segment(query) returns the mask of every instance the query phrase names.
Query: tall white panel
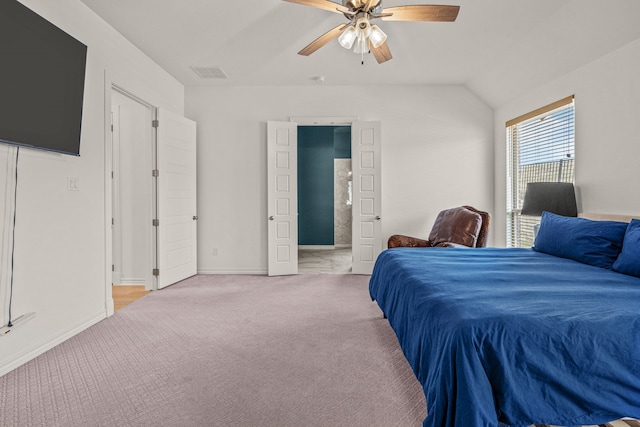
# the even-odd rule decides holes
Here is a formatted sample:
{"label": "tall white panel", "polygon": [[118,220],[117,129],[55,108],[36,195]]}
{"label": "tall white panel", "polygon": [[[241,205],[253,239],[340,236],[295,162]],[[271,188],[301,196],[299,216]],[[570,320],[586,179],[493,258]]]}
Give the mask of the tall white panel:
{"label": "tall white panel", "polygon": [[377,255],[382,251],[381,220],[381,129],[380,122],[353,122],[352,127],[353,190],[353,226],[352,231],[353,274],[371,274]]}
{"label": "tall white panel", "polygon": [[270,122],[268,124],[268,175],[267,179],[268,195],[268,272],[270,276],[277,275],[298,274],[298,252],[297,189],[297,125],[292,122]]}
{"label": "tall white panel", "polygon": [[163,288],[193,275],[197,274],[197,244],[196,233],[197,229],[196,190],[196,124],[192,121],[159,108],[158,115],[159,124],[157,136],[157,167],[159,171],[157,203],[158,207],[157,218],[159,222],[157,234],[158,280],[158,289]]}

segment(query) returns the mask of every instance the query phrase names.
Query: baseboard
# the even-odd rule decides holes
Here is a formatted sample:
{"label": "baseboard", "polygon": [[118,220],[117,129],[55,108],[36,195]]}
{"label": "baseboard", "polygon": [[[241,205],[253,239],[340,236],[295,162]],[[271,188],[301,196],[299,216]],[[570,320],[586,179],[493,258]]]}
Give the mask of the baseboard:
{"label": "baseboard", "polygon": [[233,275],[267,275],[268,271],[265,269],[212,269],[197,269],[198,274],[211,275],[222,275],[226,274]]}
{"label": "baseboard", "polygon": [[146,278],[131,278],[121,277],[119,281],[118,286],[145,286],[146,284]]}
{"label": "baseboard", "polygon": [[40,344],[34,345],[15,357],[8,363],[0,367],[0,377],[10,372],[49,350],[106,318],[106,315],[104,311],[100,311],[99,313],[69,329],[65,332]]}

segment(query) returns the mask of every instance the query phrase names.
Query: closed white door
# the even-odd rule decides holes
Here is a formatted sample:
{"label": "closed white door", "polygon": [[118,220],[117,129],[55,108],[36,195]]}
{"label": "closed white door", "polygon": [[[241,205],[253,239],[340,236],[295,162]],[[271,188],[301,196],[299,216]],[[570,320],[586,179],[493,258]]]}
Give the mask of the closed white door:
{"label": "closed white door", "polygon": [[158,109],[157,118],[158,122],[157,135],[157,225],[157,287],[160,289],[197,274],[197,241],[196,236],[197,226],[196,191],[196,124],[192,121],[163,109]]}
{"label": "closed white door", "polygon": [[352,245],[353,261],[352,273],[357,274],[371,274],[376,259],[382,248],[381,221],[381,125],[379,121],[372,122],[352,122],[352,129],[353,209]]}
{"label": "closed white door", "polygon": [[298,237],[297,196],[297,124],[292,122],[279,122],[269,121],[267,125],[268,129],[268,170],[267,174],[268,200],[267,216],[268,228],[268,276],[298,274]]}

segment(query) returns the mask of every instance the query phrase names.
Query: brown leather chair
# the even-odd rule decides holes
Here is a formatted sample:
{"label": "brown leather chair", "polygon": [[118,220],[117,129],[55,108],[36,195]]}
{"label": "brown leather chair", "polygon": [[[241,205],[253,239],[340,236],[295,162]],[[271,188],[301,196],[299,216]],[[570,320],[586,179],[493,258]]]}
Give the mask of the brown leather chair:
{"label": "brown leather chair", "polygon": [[428,240],[402,235],[392,235],[388,240],[388,248],[407,247],[485,247],[490,219],[489,213],[478,210],[470,206],[462,206],[441,211],[438,216],[430,233]]}

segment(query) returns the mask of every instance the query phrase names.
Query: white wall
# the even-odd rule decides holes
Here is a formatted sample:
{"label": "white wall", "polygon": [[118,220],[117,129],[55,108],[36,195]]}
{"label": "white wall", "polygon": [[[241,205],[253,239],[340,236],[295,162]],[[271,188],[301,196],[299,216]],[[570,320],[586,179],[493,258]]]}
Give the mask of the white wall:
{"label": "white wall", "polygon": [[570,95],[575,94],[576,158],[576,184],[579,195],[579,212],[636,215],[640,214],[640,197],[637,189],[640,184],[640,169],[637,164],[640,157],[640,57],[640,39],[605,56],[554,81],[539,87],[495,110],[495,199],[494,236],[496,245],[504,245],[506,241],[506,220],[505,216],[506,196],[505,179],[506,153],[505,121]]}
{"label": "white wall", "polygon": [[[493,113],[489,107],[462,86],[387,86],[365,87],[343,86],[313,86],[309,87],[238,87],[234,88],[190,87],[186,88],[186,116],[198,122],[198,270],[203,273],[265,273],[267,268],[266,151],[266,121],[271,120],[288,121],[290,116],[357,116],[362,120],[380,120],[382,124],[382,225],[384,241],[393,233],[403,233],[427,237],[437,214],[442,209],[468,203],[486,211],[493,207]],[[218,256],[212,255],[213,248],[218,248]]]}
{"label": "white wall", "polygon": [[[26,312],[36,312],[36,317],[0,339],[0,375],[12,369],[106,316],[107,308],[108,275],[105,264],[107,248],[105,190],[105,73],[114,82],[150,103],[180,113],[184,111],[184,88],[176,81],[99,18],[78,0],[22,0],[23,3],[87,45],[88,51],[80,158],[25,149],[20,149],[15,255],[13,313],[15,318]],[[6,305],[8,301],[8,271],[7,266],[10,223],[6,221],[8,209],[12,211],[12,203],[2,203],[0,207],[1,265],[0,288],[2,324],[6,323]],[[0,144],[0,200],[13,191],[7,171],[11,170],[15,148]],[[67,191],[68,176],[78,177],[80,192]]]}

